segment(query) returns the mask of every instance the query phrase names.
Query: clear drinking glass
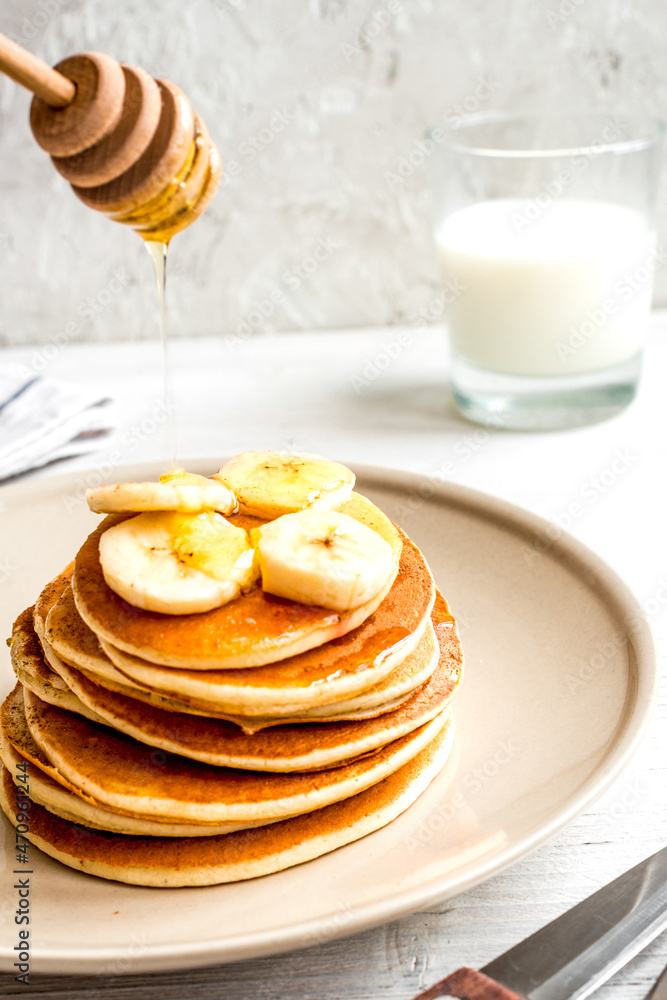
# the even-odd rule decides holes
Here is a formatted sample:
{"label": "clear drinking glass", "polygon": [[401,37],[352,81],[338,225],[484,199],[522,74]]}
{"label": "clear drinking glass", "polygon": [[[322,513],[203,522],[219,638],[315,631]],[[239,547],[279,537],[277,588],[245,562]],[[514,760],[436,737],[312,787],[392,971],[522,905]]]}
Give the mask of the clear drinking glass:
{"label": "clear drinking glass", "polygon": [[456,127],[430,130],[435,239],[441,266],[452,355],[452,386],[457,405],[464,415],[477,422],[524,430],[577,426],[610,417],[627,406],[636,393],[650,308],[654,272],[665,258],[657,247],[655,218],[664,124],[649,117],[586,112],[548,115],[493,113],[472,116]]}

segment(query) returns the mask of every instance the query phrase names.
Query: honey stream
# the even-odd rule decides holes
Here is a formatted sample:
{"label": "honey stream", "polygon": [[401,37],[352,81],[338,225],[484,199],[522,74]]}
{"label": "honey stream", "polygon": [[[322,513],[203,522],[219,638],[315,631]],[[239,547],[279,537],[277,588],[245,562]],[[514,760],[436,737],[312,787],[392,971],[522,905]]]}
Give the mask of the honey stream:
{"label": "honey stream", "polygon": [[170,460],[171,468],[176,467],[177,444],[177,421],[168,343],[166,317],[166,273],[168,245],[173,236],[189,226],[204,210],[213,196],[220,180],[221,164],[218,150],[210,140],[204,124],[198,116],[194,115],[193,136],[184,162],[177,173],[158,195],[126,212],[108,215],[112,220],[132,227],[143,240],[152,260],[155,275],[158,299],[159,322],[163,361],[163,401],[166,417],[163,427],[162,451],[164,460]]}
{"label": "honey stream", "polygon": [[146,240],[145,244],[153,263],[157,289],[160,333],[162,347],[163,369],[163,401],[166,414],[166,418],[163,428],[162,450],[165,459],[169,457],[171,469],[176,468],[177,440],[177,430],[176,411],[172,380],[172,370],[170,364],[166,320],[166,273],[168,242]]}
{"label": "honey stream", "polygon": [[191,224],[201,213],[216,189],[220,175],[220,158],[216,147],[211,143],[201,120],[195,115],[194,135],[186,160],[176,176],[158,196],[136,208],[130,213],[112,217],[117,221],[130,226],[142,237],[153,263],[158,297],[159,321],[163,360],[163,398],[166,415],[164,426],[162,448],[164,459],[170,459],[171,469],[176,466],[177,444],[177,419],[168,344],[166,317],[166,273],[168,245],[173,236]]}

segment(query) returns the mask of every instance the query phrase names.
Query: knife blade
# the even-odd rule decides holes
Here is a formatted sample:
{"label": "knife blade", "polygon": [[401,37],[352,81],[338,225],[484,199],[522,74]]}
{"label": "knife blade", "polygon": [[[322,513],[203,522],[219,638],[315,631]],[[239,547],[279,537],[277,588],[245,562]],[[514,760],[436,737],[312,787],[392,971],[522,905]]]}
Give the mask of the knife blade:
{"label": "knife blade", "polygon": [[626,872],[478,971],[466,968],[459,969],[413,999],[457,998],[461,1000],[583,1000],[649,944],[667,925],[667,846]]}

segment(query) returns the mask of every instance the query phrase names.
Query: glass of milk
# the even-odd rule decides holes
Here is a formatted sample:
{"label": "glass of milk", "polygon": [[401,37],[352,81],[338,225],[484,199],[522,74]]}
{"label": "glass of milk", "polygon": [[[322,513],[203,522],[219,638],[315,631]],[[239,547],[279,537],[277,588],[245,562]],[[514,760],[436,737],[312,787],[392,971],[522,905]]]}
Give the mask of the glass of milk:
{"label": "glass of milk", "polygon": [[452,357],[452,382],[455,402],[464,415],[477,422],[512,429],[546,429],[581,425],[606,418],[626,408],[636,394],[651,302],[653,273],[667,258],[656,241],[655,214],[664,125],[653,118],[586,112],[548,115],[485,114],[471,116],[457,126],[429,131],[435,216],[435,238],[441,268]]}

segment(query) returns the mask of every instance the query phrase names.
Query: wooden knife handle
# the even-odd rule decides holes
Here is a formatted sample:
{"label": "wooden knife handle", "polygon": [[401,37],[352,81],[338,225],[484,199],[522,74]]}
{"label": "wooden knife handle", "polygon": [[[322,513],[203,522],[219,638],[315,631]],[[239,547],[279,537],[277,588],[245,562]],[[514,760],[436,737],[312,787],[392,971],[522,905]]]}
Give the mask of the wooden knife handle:
{"label": "wooden knife handle", "polygon": [[462,967],[424,992],[413,998],[413,1000],[431,1000],[453,998],[457,1000],[525,1000],[521,997],[482,973],[473,969]]}

